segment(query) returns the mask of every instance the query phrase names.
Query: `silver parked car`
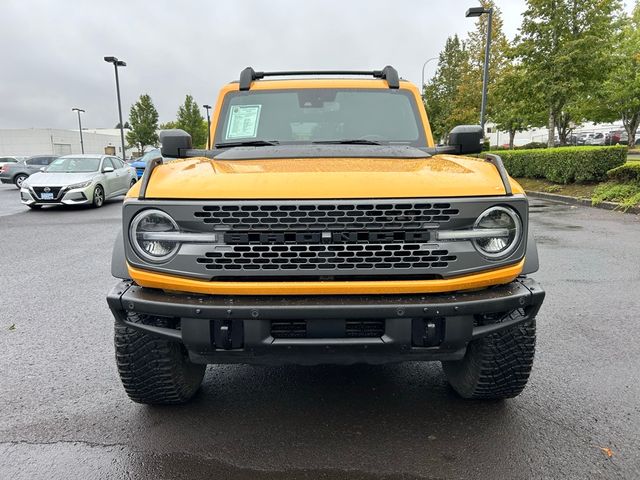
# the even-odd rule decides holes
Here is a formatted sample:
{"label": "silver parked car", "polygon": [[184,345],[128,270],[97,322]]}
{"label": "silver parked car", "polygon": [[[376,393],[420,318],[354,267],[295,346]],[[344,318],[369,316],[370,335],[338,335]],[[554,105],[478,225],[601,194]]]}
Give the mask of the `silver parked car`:
{"label": "silver parked car", "polygon": [[43,167],[47,166],[59,156],[56,155],[34,155],[36,156],[31,156],[22,161],[5,163],[0,169],[0,181],[4,184],[9,184],[13,183],[18,189],[20,189],[24,180],[34,173],[35,173]]}
{"label": "silver parked car", "polygon": [[4,165],[23,162],[28,157],[20,156],[1,156],[0,159],[0,168],[1,170]]}
{"label": "silver parked car", "polygon": [[22,203],[33,209],[46,205],[79,205],[84,204],[96,207],[103,206],[104,200],[125,194],[136,181],[136,169],[122,162],[119,158],[105,155],[86,155],[69,155],[60,157],[39,172],[32,175],[24,181],[20,192]]}

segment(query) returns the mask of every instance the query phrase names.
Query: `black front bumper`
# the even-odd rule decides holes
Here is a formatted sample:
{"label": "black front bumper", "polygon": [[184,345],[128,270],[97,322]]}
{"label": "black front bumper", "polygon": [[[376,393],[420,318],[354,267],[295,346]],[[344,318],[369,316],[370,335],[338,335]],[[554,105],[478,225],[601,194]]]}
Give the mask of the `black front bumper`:
{"label": "black front bumper", "polygon": [[[450,294],[300,296],[218,296],[167,293],[163,291],[143,288],[126,281],[120,283],[108,294],[107,301],[117,321],[139,330],[184,343],[193,361],[201,363],[308,364],[333,363],[382,363],[417,360],[454,360],[462,358],[470,341],[529,320],[536,315],[544,299],[544,291],[531,279],[521,278],[509,284],[497,286],[479,291]],[[345,335],[345,325],[360,321],[382,326],[379,332],[362,327],[363,336]],[[274,325],[294,325],[302,329],[285,338],[275,333]]]}

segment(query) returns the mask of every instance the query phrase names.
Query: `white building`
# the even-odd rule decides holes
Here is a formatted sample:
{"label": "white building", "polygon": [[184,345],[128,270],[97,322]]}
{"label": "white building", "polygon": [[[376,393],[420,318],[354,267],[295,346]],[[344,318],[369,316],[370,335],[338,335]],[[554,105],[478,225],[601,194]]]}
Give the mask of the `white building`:
{"label": "white building", "polygon": [[[50,154],[61,155],[81,153],[79,130],[33,128],[26,129],[0,129],[0,155],[18,155],[23,156],[43,154]],[[85,153],[103,154],[107,153],[122,156],[122,151],[120,133],[119,129],[93,129],[87,130],[83,129],[83,140]],[[131,152],[136,149],[127,149],[127,157],[131,157]]]}
{"label": "white building", "polygon": [[[548,131],[546,127],[541,128],[533,128],[525,131],[517,132],[514,138],[514,146],[521,146],[533,142],[538,142],[547,143],[548,135]],[[624,130],[621,121],[612,123],[590,124],[579,125],[573,130],[572,135],[578,135],[588,133],[606,133],[617,130]],[[497,131],[494,124],[488,122],[486,125],[487,131],[487,137],[489,138],[491,146],[508,146],[509,142],[509,132]],[[557,138],[557,130],[555,133]]]}

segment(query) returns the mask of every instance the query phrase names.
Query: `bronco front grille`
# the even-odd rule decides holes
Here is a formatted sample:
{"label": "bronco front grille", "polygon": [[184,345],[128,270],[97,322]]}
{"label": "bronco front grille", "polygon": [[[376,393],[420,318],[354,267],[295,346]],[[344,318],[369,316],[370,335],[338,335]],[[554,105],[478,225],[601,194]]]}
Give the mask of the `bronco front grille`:
{"label": "bronco front grille", "polygon": [[[489,260],[480,255],[472,242],[465,240],[439,240],[435,232],[442,230],[464,230],[472,228],[479,215],[488,208],[505,201],[503,197],[475,197],[471,199],[458,198],[299,199],[233,200],[228,199],[145,201],[128,201],[125,205],[124,226],[128,229],[134,215],[142,208],[155,205],[174,218],[182,232],[202,234],[203,242],[191,241],[183,243],[173,258],[162,264],[150,265],[138,258],[133,250],[126,252],[131,265],[164,273],[220,282],[274,282],[393,281],[445,279],[510,264],[524,255],[524,241],[512,256],[503,260]],[[526,198],[515,198],[510,201],[526,223]]]}
{"label": "bronco front grille", "polygon": [[234,205],[207,205],[194,212],[195,217],[207,225],[222,226],[230,230],[266,231],[353,230],[403,230],[423,228],[426,224],[438,224],[447,222],[459,214],[459,210],[452,207],[450,203],[430,203],[422,201],[396,201],[391,202],[375,201],[362,201],[284,202],[277,204],[272,202],[254,203],[245,202]]}
{"label": "bronco front grille", "polygon": [[354,244],[304,245],[240,245],[226,246],[227,251],[210,251],[196,259],[197,263],[204,265],[207,270],[236,272],[240,270],[249,271],[280,271],[290,273],[294,271],[349,271],[394,270],[406,273],[416,269],[443,269],[458,258],[445,250],[428,248],[424,245],[407,243],[395,243],[393,244]]}

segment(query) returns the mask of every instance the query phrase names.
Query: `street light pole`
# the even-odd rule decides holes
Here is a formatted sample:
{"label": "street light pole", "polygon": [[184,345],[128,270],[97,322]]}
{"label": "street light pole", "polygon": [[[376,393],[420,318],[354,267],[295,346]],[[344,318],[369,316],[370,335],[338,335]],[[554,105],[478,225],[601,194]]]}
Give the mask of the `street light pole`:
{"label": "street light pole", "polygon": [[211,124],[210,117],[210,112],[211,106],[206,104],[202,106],[205,108],[207,113],[207,123],[208,127],[207,134],[207,139],[206,148],[209,149],[210,147],[210,128]]}
{"label": "street light pole", "polygon": [[111,56],[107,56],[103,59],[109,63],[113,63],[115,71],[116,88],[117,94],[118,107],[120,126],[120,130],[122,150],[122,157],[123,161],[126,161],[126,150],[124,136],[124,126],[122,116],[121,102],[119,82],[118,71],[119,66],[123,67],[127,66],[125,62],[117,59],[116,57]]}
{"label": "street light pole", "polygon": [[491,41],[493,8],[486,9],[483,7],[474,7],[467,10],[466,15],[467,18],[472,17],[479,17],[483,14],[488,14],[487,37],[486,39],[484,64],[483,75],[483,87],[481,108],[480,121],[481,126],[484,133],[485,118],[487,99],[488,81],[489,71],[490,53]]}
{"label": "street light pole", "polygon": [[80,135],[81,153],[84,154],[84,149],[83,138],[81,120],[80,112],[84,113],[86,111],[85,110],[78,108],[75,107],[71,110],[77,112],[79,128]]}
{"label": "street light pole", "polygon": [[422,92],[421,92],[424,96],[425,78],[425,68],[428,63],[434,60],[436,60],[439,58],[437,57],[432,57],[434,58],[430,58],[424,62],[422,69],[422,75],[421,88]]}

